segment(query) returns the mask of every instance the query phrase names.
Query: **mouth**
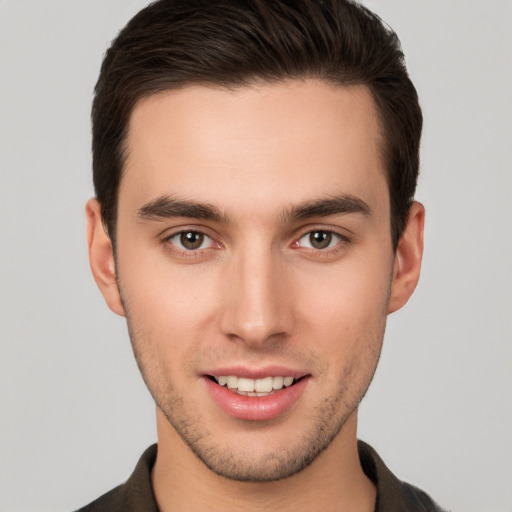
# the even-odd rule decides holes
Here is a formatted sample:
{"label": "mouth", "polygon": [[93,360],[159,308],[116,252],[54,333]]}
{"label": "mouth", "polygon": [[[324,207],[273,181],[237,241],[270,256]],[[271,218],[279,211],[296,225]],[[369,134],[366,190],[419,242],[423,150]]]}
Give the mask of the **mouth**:
{"label": "mouth", "polygon": [[290,388],[307,376],[303,376],[298,378],[291,376],[271,376],[255,379],[240,377],[232,375],[222,376],[215,376],[207,375],[210,380],[236,394],[251,397],[264,397],[269,396],[284,388]]}
{"label": "mouth", "polygon": [[221,369],[203,374],[203,381],[213,401],[226,413],[230,416],[238,419],[256,421],[263,421],[275,419],[296,406],[308,386],[312,376],[309,374],[278,367],[255,370],[244,368],[237,369],[233,367]]}

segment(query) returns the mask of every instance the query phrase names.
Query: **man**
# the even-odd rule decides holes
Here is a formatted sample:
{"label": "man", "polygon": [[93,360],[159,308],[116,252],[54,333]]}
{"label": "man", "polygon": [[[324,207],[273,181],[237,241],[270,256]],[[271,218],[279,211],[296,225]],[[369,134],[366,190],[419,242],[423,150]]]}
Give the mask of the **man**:
{"label": "man", "polygon": [[85,507],[84,511],[119,510],[171,511],[222,510],[285,510],[430,511],[439,509],[426,493],[396,479],[369,445],[357,441],[357,408],[372,379],[380,354],[387,315],[405,305],[418,282],[423,246],[424,207],[413,200],[418,171],[418,158],[422,119],[416,92],[407,75],[398,39],[377,17],[359,5],[345,0],[295,1],[171,0],[153,3],[134,17],[116,39],[104,58],[93,106],[93,160],[96,197],[87,203],[88,243],[92,273],[110,309],[126,318],[136,360],[157,407],[158,445],[145,452],[129,481]]}

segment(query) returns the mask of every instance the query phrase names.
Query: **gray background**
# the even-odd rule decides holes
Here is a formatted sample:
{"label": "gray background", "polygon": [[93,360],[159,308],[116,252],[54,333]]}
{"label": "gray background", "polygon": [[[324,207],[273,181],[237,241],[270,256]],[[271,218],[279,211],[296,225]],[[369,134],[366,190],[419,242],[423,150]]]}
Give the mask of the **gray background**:
{"label": "gray background", "polygon": [[[0,262],[1,351],[0,356],[0,511],[66,511],[82,505],[127,478],[143,449],[155,439],[153,406],[132,359],[124,321],[108,311],[89,273],[84,232],[84,203],[91,194],[89,113],[92,91],[104,50],[119,28],[146,2],[141,0],[0,0]],[[512,4],[510,0],[448,1],[373,0],[368,2],[400,35],[424,110],[426,126],[422,152],[422,175],[418,196],[427,207],[426,248],[422,278],[417,292],[405,309],[391,316],[380,367],[360,413],[360,437],[374,445],[395,474],[428,490],[441,503],[450,509],[471,512],[512,511],[512,236],[512,149]]]}

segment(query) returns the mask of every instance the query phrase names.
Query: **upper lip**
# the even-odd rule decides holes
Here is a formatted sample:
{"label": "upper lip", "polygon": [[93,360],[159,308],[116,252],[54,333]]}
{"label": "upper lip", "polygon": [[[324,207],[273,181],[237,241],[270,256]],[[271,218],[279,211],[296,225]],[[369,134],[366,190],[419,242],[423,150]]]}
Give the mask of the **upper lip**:
{"label": "upper lip", "polygon": [[204,375],[217,376],[234,376],[252,379],[259,379],[271,376],[273,377],[280,376],[286,377],[290,376],[298,379],[309,374],[307,371],[300,370],[282,366],[276,366],[272,365],[258,368],[251,368],[244,366],[237,366],[221,367],[210,370],[204,372]]}

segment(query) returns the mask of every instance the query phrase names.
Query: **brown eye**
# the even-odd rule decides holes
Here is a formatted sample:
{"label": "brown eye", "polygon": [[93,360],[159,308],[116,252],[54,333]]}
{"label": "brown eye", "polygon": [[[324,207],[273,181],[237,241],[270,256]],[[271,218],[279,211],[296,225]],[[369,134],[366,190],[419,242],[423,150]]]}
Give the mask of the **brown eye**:
{"label": "brown eye", "polygon": [[180,235],[180,240],[181,244],[185,249],[192,250],[198,249],[203,244],[204,240],[204,234],[198,232],[192,231],[182,232]]}
{"label": "brown eye", "polygon": [[330,246],[332,242],[333,238],[332,232],[326,231],[314,231],[309,234],[309,243],[312,248],[319,249],[324,249]]}

